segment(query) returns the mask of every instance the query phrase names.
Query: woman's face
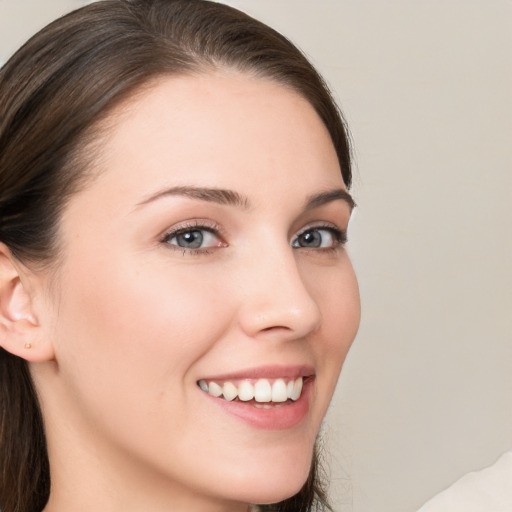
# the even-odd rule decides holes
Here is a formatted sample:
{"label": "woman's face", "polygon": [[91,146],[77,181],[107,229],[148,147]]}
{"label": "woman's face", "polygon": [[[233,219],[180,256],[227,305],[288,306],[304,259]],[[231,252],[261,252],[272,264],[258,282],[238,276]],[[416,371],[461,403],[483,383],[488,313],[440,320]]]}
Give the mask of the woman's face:
{"label": "woman's face", "polygon": [[202,76],[163,79],[118,110],[93,169],[99,177],[71,199],[63,214],[61,228],[63,260],[53,287],[51,333],[56,362],[35,373],[46,416],[51,457],[57,474],[60,466],[74,464],[85,480],[103,478],[128,497],[144,486],[156,501],[168,495],[192,502],[196,498],[236,502],[277,502],[297,492],[307,477],[315,438],[330,401],[343,362],[358,328],[360,310],[357,284],[343,241],[352,209],[328,132],[308,102],[278,83],[221,72]]}

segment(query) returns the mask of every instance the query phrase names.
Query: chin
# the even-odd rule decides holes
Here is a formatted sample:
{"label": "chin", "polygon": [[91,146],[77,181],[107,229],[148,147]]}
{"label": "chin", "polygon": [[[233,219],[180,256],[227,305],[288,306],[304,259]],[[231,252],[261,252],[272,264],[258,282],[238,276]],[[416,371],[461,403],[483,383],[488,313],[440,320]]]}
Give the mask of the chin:
{"label": "chin", "polygon": [[312,460],[311,454],[304,454],[297,456],[293,452],[280,456],[280,460],[275,457],[265,461],[265,464],[260,464],[258,468],[253,467],[251,474],[240,475],[242,478],[238,481],[238,486],[232,487],[238,490],[236,499],[245,502],[263,505],[280,502],[293,496],[301,490],[309,476]]}
{"label": "chin", "polygon": [[275,486],[265,489],[263,493],[259,493],[250,503],[261,505],[267,505],[281,502],[297,494],[302,488],[307,478],[307,474],[305,478],[300,481],[300,483],[284,482],[282,486]]}

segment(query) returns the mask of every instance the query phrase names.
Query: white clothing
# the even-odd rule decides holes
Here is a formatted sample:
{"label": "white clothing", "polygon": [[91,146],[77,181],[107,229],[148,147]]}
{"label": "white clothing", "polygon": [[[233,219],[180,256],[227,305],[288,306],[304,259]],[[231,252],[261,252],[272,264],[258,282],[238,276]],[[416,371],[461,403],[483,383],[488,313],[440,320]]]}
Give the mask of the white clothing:
{"label": "white clothing", "polygon": [[502,455],[495,464],[480,471],[468,473],[446,490],[437,495],[426,503],[418,512],[512,512],[512,450]]}

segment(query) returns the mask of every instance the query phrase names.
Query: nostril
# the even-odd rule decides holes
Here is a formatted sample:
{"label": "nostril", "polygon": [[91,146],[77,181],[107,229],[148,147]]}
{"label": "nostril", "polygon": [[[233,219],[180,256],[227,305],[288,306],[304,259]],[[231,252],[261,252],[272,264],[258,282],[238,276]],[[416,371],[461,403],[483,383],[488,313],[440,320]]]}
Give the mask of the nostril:
{"label": "nostril", "polygon": [[261,332],[280,331],[288,332],[293,330],[289,327],[285,326],[271,326],[269,327],[268,327],[261,329]]}

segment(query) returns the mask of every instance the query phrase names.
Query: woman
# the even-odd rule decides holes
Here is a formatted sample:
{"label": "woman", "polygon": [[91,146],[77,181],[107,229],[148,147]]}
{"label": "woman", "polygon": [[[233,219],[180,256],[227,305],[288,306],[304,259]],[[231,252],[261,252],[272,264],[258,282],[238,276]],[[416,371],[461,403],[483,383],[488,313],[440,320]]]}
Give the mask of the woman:
{"label": "woman", "polygon": [[98,510],[247,511],[249,504],[267,505],[267,510],[311,510],[328,506],[316,477],[314,444],[343,362],[360,323],[357,283],[344,244],[353,203],[348,191],[351,179],[348,143],[342,119],[323,81],[299,51],[275,31],[229,7],[200,0],[110,0],[89,5],[51,24],[17,52],[0,73],[0,163],[1,435],[0,504],[3,512]]}

